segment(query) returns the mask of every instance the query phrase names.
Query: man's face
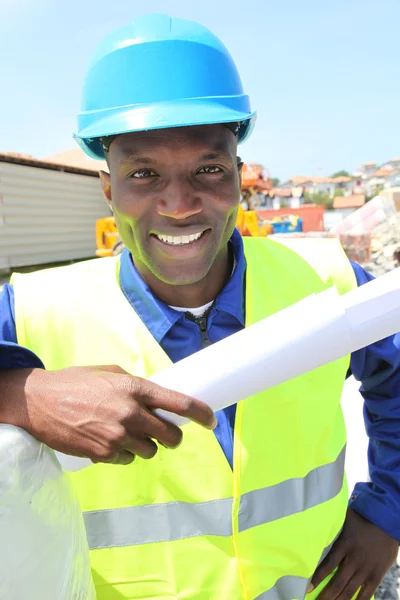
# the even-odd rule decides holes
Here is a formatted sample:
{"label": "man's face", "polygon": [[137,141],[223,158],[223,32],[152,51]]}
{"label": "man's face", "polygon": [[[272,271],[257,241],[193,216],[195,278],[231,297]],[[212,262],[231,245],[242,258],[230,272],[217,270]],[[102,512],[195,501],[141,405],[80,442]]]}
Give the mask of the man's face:
{"label": "man's face", "polygon": [[114,213],[122,241],[131,252],[136,266],[143,275],[150,274],[169,285],[190,285],[201,281],[207,274],[218,256],[226,252],[227,244],[234,230],[240,194],[240,180],[236,154],[236,138],[228,128],[222,125],[213,125],[152,131],[120,135],[111,144],[108,157],[110,180],[103,174],[102,185]]}

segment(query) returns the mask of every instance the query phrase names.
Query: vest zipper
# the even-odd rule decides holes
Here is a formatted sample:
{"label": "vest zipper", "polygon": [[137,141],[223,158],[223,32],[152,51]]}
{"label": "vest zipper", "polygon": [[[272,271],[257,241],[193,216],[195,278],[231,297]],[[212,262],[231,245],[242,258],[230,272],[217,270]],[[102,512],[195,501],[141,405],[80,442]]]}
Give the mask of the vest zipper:
{"label": "vest zipper", "polygon": [[208,315],[210,311],[209,309],[204,315],[200,317],[196,317],[187,311],[186,317],[193,322],[199,327],[201,335],[201,339],[202,343],[201,345],[202,349],[203,349],[211,345],[211,342],[208,336],[207,329],[207,325]]}
{"label": "vest zipper", "polygon": [[211,345],[211,342],[208,336],[207,329],[207,316],[204,316],[200,317],[195,317],[194,321],[198,326],[200,330],[201,334],[202,342],[202,349],[203,349]]}

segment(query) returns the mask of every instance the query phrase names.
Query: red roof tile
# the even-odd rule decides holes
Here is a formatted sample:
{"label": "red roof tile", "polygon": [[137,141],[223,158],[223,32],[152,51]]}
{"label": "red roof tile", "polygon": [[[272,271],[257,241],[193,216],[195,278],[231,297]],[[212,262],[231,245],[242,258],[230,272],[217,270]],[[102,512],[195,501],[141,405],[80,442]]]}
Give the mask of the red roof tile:
{"label": "red roof tile", "polygon": [[343,196],[339,196],[334,198],[333,207],[334,209],[347,208],[359,208],[365,204],[365,195],[359,194],[360,195]]}
{"label": "red roof tile", "polygon": [[98,172],[101,170],[108,170],[106,161],[96,160],[89,157],[79,148],[77,148],[72,150],[68,151],[44,158],[45,162],[59,165],[72,167]]}

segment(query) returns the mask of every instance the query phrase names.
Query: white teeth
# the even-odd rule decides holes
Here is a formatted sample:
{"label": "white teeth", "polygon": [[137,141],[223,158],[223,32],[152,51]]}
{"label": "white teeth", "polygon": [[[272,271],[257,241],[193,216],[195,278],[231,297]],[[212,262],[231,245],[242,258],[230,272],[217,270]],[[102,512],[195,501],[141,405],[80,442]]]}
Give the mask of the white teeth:
{"label": "white teeth", "polygon": [[195,234],[182,236],[176,236],[156,235],[158,239],[165,243],[173,245],[185,245],[193,242],[199,239],[203,232],[200,232]]}

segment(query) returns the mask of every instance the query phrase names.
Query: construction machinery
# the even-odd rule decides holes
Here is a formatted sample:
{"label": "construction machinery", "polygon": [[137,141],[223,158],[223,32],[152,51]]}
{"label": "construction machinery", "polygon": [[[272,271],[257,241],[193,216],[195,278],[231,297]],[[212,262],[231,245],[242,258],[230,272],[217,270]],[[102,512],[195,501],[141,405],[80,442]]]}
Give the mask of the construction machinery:
{"label": "construction machinery", "polygon": [[101,218],[96,221],[96,243],[97,247],[96,252],[96,256],[103,257],[113,256],[119,254],[123,248],[123,242],[120,240],[114,216],[108,216],[110,217]]}
{"label": "construction machinery", "polygon": [[273,227],[268,223],[264,224],[260,224],[258,214],[256,210],[245,210],[240,204],[239,206],[238,213],[236,223],[236,228],[238,229],[242,236],[264,237],[273,233]]}

